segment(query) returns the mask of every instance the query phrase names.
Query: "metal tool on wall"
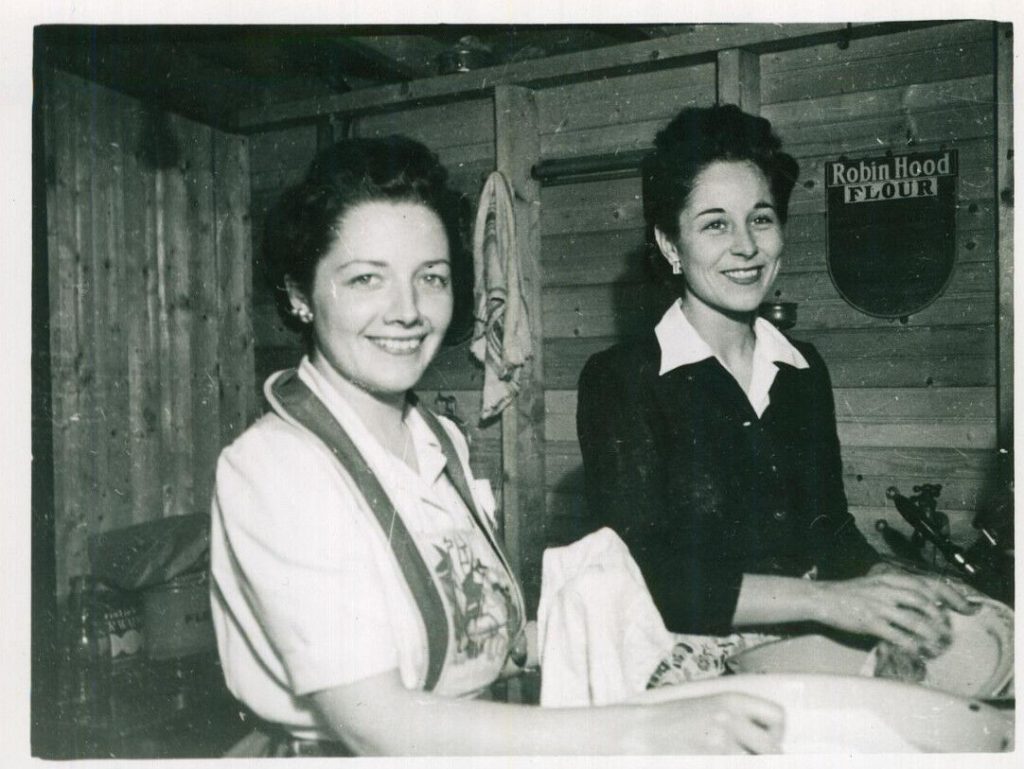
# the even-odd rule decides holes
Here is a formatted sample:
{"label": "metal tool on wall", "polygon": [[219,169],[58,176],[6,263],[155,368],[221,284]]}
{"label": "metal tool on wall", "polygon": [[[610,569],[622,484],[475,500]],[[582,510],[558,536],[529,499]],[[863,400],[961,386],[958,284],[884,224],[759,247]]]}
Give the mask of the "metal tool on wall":
{"label": "metal tool on wall", "polygon": [[[916,565],[941,571],[950,570],[973,587],[999,600],[1013,604],[1013,555],[992,529],[981,528],[977,540],[967,548],[961,547],[950,538],[949,517],[937,509],[942,486],[938,484],[922,484],[913,486],[914,494],[909,497],[902,495],[895,486],[888,487],[886,497],[893,501],[898,513],[915,529],[909,538],[880,518],[876,523],[876,527],[894,553]],[[935,558],[927,559],[924,554],[925,544],[930,544],[944,559],[945,567],[937,563]]]}

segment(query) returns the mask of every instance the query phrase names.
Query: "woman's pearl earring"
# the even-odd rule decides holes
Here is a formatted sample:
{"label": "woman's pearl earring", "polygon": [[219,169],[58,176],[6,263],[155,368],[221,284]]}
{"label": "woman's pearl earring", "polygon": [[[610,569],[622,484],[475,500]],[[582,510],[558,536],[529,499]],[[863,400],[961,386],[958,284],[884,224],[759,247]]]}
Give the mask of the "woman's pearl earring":
{"label": "woman's pearl earring", "polygon": [[313,312],[308,307],[302,306],[293,306],[291,311],[293,315],[297,317],[302,323],[307,324],[311,323],[313,320]]}
{"label": "woman's pearl earring", "polygon": [[673,260],[671,263],[671,271],[673,275],[681,275],[682,273],[681,263],[677,260]]}

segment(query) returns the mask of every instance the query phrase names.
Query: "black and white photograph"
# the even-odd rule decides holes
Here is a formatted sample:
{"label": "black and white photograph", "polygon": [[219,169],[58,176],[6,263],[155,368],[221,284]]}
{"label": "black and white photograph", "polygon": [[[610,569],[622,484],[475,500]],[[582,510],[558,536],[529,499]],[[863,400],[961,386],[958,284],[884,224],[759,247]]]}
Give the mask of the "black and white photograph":
{"label": "black and white photograph", "polygon": [[885,754],[983,754],[988,766],[1010,766],[1015,749],[1014,244],[1014,13],[1008,4],[962,2],[925,15],[860,13],[773,20],[761,14],[707,20],[677,3],[631,18],[577,9],[548,17],[370,13],[284,16],[43,15],[25,28],[31,85],[24,208],[21,295],[26,401],[2,409],[23,420],[26,447],[2,474],[26,486],[10,577],[26,587],[12,615],[24,628],[23,695],[4,695],[27,727],[22,751],[36,761],[365,757],[669,757],[775,755],[876,762]]}

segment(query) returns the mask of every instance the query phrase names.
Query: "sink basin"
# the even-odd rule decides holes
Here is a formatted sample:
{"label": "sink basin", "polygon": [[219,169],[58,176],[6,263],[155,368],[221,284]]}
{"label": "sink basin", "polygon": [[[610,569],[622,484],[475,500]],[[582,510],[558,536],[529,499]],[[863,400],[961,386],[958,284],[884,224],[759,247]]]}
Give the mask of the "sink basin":
{"label": "sink basin", "polygon": [[731,692],[740,692],[774,701],[784,708],[786,716],[785,734],[782,745],[784,753],[826,754],[830,753],[999,752],[1013,749],[1013,716],[980,702],[916,685],[891,680],[848,676],[809,674],[741,674],[646,691],[630,701],[637,703],[652,703]]}
{"label": "sink basin", "polygon": [[809,634],[785,639],[755,647],[728,660],[726,665],[733,673],[814,673],[853,676],[863,675],[869,677],[873,674],[871,647],[859,648],[841,643],[823,635]]}
{"label": "sink basin", "polygon": [[[939,657],[925,662],[921,685],[966,697],[991,698],[1012,694],[1014,661],[1014,612],[999,602],[983,597],[971,597],[980,609],[971,616],[950,612],[952,636],[951,644]],[[727,664],[731,671],[737,673],[818,673],[869,677],[875,674],[876,652],[869,647],[855,647],[823,635],[809,634],[790,638],[756,647],[730,659]]]}

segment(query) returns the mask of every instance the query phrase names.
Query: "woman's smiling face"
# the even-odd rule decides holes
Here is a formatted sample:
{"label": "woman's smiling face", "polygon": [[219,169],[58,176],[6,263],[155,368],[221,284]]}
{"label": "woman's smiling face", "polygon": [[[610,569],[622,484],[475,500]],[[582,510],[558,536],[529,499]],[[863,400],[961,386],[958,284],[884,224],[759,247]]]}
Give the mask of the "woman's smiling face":
{"label": "woman's smiling face", "polygon": [[756,311],[768,292],[779,270],[783,239],[782,227],[767,180],[759,168],[748,162],[716,161],[701,171],[685,206],[679,216],[679,238],[673,242],[659,231],[657,237],[663,254],[670,262],[677,261],[685,278],[687,297],[725,314],[744,314]]}
{"label": "woman's smiling face", "polygon": [[390,398],[403,395],[417,383],[438,349],[452,316],[453,302],[448,240],[440,218],[422,203],[373,201],[359,204],[345,212],[337,226],[337,236],[329,252],[317,263],[309,305],[313,313],[315,349],[312,362],[323,370],[325,362],[346,381],[377,397]]}

